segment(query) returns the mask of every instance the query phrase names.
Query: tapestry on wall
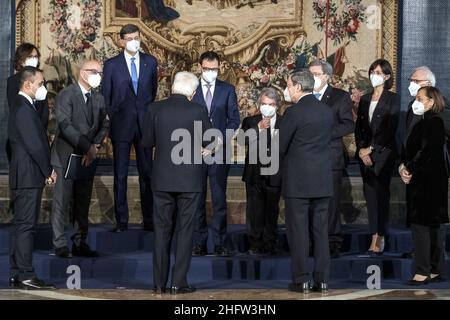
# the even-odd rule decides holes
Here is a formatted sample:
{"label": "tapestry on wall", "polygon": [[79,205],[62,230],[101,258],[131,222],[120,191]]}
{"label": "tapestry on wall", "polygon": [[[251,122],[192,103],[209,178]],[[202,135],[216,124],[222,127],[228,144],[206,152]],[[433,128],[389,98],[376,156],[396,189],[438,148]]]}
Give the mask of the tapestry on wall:
{"label": "tapestry on wall", "polygon": [[[356,108],[359,98],[370,88],[367,71],[371,63],[382,56],[396,66],[397,30],[397,0],[110,0],[23,0],[16,3],[17,10],[16,23],[17,31],[16,44],[26,41],[34,42],[40,47],[45,75],[51,94],[55,95],[65,86],[75,81],[78,62],[86,57],[104,60],[120,52],[118,32],[124,24],[133,23],[140,27],[142,34],[142,49],[157,57],[159,65],[159,80],[158,99],[163,99],[169,95],[172,78],[177,71],[186,70],[198,73],[198,59],[201,53],[207,50],[215,50],[223,57],[220,78],[236,85],[241,118],[257,112],[256,103],[261,88],[271,86],[277,89],[281,95],[286,85],[286,79],[290,72],[305,67],[314,59],[326,59],[334,68],[333,84],[350,92]],[[111,157],[111,149],[109,145],[103,152],[105,157]]]}

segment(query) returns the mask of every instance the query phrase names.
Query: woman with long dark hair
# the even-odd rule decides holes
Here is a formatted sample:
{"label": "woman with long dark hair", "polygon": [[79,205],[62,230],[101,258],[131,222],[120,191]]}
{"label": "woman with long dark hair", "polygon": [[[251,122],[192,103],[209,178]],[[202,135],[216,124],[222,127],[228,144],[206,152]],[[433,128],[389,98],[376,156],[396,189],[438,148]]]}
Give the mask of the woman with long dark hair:
{"label": "woman with long dark hair", "polygon": [[363,181],[364,195],[366,200],[369,219],[369,227],[372,239],[368,252],[370,256],[382,255],[384,249],[385,237],[388,231],[388,226],[390,195],[390,185],[393,169],[398,155],[395,141],[395,137],[398,125],[400,109],[399,96],[395,93],[390,91],[394,82],[394,75],[391,65],[387,60],[378,59],[369,67],[369,75],[373,88],[372,92],[363,96],[359,104],[358,113],[355,130],[355,137]]}

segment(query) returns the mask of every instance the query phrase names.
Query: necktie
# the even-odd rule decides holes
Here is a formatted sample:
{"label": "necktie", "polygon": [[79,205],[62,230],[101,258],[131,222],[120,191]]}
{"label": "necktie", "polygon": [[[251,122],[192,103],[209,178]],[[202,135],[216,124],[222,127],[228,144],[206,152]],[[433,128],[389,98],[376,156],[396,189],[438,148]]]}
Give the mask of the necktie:
{"label": "necktie", "polygon": [[205,100],[208,111],[209,114],[210,112],[210,111],[212,103],[213,98],[212,95],[210,88],[211,88],[211,84],[206,84],[207,88],[206,98]]}
{"label": "necktie", "polygon": [[133,57],[131,59],[131,75],[133,87],[135,93],[137,96],[138,88],[138,78],[137,69],[134,61],[137,58]]}
{"label": "necktie", "polygon": [[91,98],[91,94],[92,93],[88,92],[86,94],[85,92],[86,101],[86,105],[88,108],[89,120],[91,124],[93,121],[93,110],[91,106],[90,105]]}
{"label": "necktie", "polygon": [[316,98],[316,99],[320,100],[321,94],[319,93],[314,93],[314,95]]}
{"label": "necktie", "polygon": [[91,94],[92,93],[88,92],[85,94],[86,100],[86,105],[88,105],[90,101]]}

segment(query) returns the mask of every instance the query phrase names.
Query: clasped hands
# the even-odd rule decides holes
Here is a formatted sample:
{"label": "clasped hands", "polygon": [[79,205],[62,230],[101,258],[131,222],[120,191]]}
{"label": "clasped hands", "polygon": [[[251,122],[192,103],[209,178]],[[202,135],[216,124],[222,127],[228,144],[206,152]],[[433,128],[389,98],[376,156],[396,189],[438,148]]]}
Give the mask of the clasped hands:
{"label": "clasped hands", "polygon": [[99,150],[100,150],[101,146],[100,144],[91,144],[91,146],[88,151],[83,157],[81,161],[82,166],[88,167],[96,158]]}
{"label": "clasped hands", "polygon": [[369,167],[373,166],[373,163],[371,158],[370,157],[371,153],[372,155],[373,150],[370,146],[369,148],[366,148],[360,149],[359,154],[360,159],[362,160],[365,166]]}
{"label": "clasped hands", "polygon": [[404,164],[401,164],[399,168],[399,173],[403,182],[407,185],[410,184],[412,177],[412,173],[411,175],[407,169]]}

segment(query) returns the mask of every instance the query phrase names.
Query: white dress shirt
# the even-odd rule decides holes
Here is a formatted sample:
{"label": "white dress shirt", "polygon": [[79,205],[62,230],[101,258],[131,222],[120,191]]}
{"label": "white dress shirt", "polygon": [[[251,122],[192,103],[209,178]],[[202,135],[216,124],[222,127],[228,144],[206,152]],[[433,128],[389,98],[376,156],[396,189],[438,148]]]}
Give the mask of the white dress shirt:
{"label": "white dress shirt", "polygon": [[131,77],[132,73],[131,72],[131,58],[135,58],[134,62],[136,66],[137,73],[137,77],[139,78],[140,64],[140,55],[138,51],[135,55],[136,56],[132,56],[126,51],[124,51],[124,55],[126,60],[126,63]]}
{"label": "white dress shirt", "polygon": [[321,95],[318,98],[319,101],[321,101],[323,97],[325,92],[327,89],[329,85],[327,83],[322,89],[322,90],[318,92],[314,91],[314,95],[318,93]]}
{"label": "white dress shirt", "polygon": [[78,84],[82,92],[85,103],[87,102],[87,100],[86,93],[90,93],[90,91],[86,90],[79,81]]}
{"label": "white dress shirt", "polygon": [[[271,135],[273,138],[275,131],[275,126],[277,118],[277,114],[275,114],[270,120],[270,125]],[[265,129],[259,129],[259,133],[260,132]],[[263,118],[264,120],[264,117]]]}
{"label": "white dress shirt", "polygon": [[378,103],[378,101],[371,101],[369,109],[369,123],[371,123],[373,116],[374,113]]}
{"label": "white dress shirt", "polygon": [[[206,102],[206,96],[208,88],[207,85],[208,83],[202,78],[201,77],[201,82],[203,94],[203,96]],[[215,82],[209,83],[211,85],[210,90],[212,97],[214,97],[214,93],[216,81],[217,80],[213,81]]]}

